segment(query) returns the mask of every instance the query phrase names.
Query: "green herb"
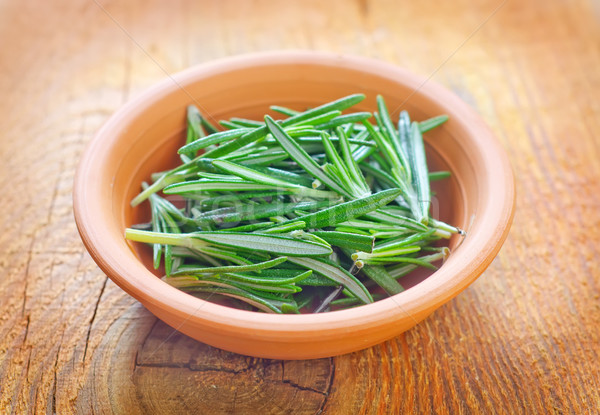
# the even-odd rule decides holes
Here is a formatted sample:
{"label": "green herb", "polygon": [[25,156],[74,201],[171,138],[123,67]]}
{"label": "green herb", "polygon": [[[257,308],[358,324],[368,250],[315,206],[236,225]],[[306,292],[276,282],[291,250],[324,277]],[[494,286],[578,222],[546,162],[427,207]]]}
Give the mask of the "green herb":
{"label": "green herb", "polygon": [[155,269],[164,266],[166,283],[203,298],[224,298],[261,311],[279,313],[318,312],[370,303],[386,295],[396,295],[404,290],[399,278],[420,267],[435,269],[434,263],[445,258],[450,251],[439,242],[463,231],[430,216],[430,182],[450,177],[450,172],[428,172],[423,134],[447,121],[447,116],[437,116],[421,122],[413,122],[404,110],[394,124],[383,96],[377,96],[377,112],[345,112],[365,98],[362,94],[354,94],[305,111],[277,106],[270,107],[285,118],[277,121],[267,114],[262,121],[236,117],[219,121],[220,130],[212,124],[193,106],[187,107],[187,132],[185,142],[179,151],[182,164],[170,170],[153,174],[153,184],[143,184],[141,193],[132,200],[133,207],[148,199],[151,213],[150,223],[125,230],[127,239],[152,245]]}

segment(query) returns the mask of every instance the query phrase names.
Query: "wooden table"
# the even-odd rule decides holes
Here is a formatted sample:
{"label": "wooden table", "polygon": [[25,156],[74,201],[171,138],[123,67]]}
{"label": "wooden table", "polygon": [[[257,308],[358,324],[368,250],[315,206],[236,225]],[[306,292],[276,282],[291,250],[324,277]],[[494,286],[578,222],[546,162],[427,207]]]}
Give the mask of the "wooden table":
{"label": "wooden table", "polygon": [[[600,111],[600,5],[591,1],[377,1],[158,1],[58,0],[43,2],[29,1],[0,1],[0,177],[2,182],[0,248],[0,413],[108,413],[288,414],[507,413],[599,413],[600,409]],[[364,55],[399,64],[447,86],[475,108],[490,125],[510,156],[517,180],[517,212],[510,236],[495,262],[471,287],[408,333],[368,350],[330,359],[288,362],[248,358],[208,347],[171,330],[106,278],[83,249],[74,224],[71,203],[72,178],[82,150],[98,128],[118,107],[156,81],[191,65],[244,52],[292,48],[311,49]]]}

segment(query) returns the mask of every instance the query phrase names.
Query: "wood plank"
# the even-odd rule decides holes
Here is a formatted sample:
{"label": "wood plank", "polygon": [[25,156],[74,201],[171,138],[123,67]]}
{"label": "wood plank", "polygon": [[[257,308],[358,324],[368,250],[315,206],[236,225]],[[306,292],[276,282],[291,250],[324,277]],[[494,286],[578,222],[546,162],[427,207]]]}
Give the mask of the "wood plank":
{"label": "wood plank", "polygon": [[[0,413],[10,413],[274,413],[596,413],[600,407],[600,232],[600,146],[596,133],[600,128],[600,10],[594,1],[443,1],[397,2],[379,0],[282,2],[134,1],[125,2],[56,0],[50,3],[0,1],[0,143],[2,194],[0,205]],[[509,154],[517,178],[517,212],[511,234],[497,259],[476,283],[415,328],[397,338],[364,351],[330,359],[288,362],[248,358],[208,347],[169,329],[107,279],[84,250],[72,219],[71,198],[72,181],[79,156],[95,132],[115,109],[169,73],[217,58],[245,52],[298,48],[359,54],[397,63],[447,86],[477,110],[495,132]]]}

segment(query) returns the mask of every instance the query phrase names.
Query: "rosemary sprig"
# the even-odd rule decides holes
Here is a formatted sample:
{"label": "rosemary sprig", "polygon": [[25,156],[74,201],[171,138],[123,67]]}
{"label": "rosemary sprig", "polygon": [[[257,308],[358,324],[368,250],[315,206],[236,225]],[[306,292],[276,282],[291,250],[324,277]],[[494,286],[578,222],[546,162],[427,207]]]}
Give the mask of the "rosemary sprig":
{"label": "rosemary sprig", "polygon": [[278,121],[267,115],[261,121],[235,117],[219,122],[220,130],[212,124],[193,106],[187,108],[187,137],[179,152],[182,164],[170,170],[153,174],[153,184],[144,184],[141,193],[132,200],[133,207],[148,198],[152,215],[149,225],[126,230],[125,238],[152,245],[155,268],[164,266],[166,282],[195,295],[228,298],[264,312],[297,313],[306,308],[314,312],[369,303],[385,294],[394,295],[404,291],[399,278],[420,267],[435,269],[434,263],[448,256],[448,249],[435,244],[463,231],[429,216],[430,181],[449,178],[450,172],[428,172],[422,134],[448,121],[445,115],[414,123],[403,110],[395,125],[382,95],[377,97],[377,112],[344,112],[364,99],[363,94],[353,94],[305,111],[276,106],[270,108],[285,117]]}

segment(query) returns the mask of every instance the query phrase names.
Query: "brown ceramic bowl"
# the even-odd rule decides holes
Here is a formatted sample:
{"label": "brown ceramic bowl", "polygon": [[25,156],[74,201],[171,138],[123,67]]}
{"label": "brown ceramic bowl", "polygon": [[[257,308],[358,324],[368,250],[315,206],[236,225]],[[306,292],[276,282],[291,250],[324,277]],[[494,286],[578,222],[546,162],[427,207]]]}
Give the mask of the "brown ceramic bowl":
{"label": "brown ceramic bowl", "polygon": [[[514,182],[507,156],[478,115],[455,95],[433,82],[386,63],[363,58],[306,52],[278,52],[230,58],[186,70],[152,88],[114,114],[90,143],[81,160],[74,186],[74,215],[83,242],[98,265],[115,283],[138,300],[151,312],[174,328],[198,340],[223,349],[251,356],[287,359],[305,359],[338,355],[366,348],[394,337],[415,325],[462,291],[482,273],[495,257],[508,233],[514,210]],[[356,92],[366,93],[367,99],[359,105],[359,110],[374,110],[376,94],[383,94],[391,110],[407,109],[414,120],[421,120],[438,114],[449,114],[450,121],[425,136],[431,165],[451,170],[453,176],[439,188],[434,215],[469,231],[461,244],[457,238],[451,241],[452,254],[439,270],[429,276],[407,281],[412,287],[397,295],[371,304],[347,310],[305,315],[278,315],[239,310],[201,300],[169,286],[149,269],[143,247],[125,242],[124,229],[144,216],[143,210],[132,209],[129,202],[152,172],[175,165],[175,152],[183,140],[185,124],[185,107],[195,100],[202,106],[201,110],[217,119],[239,116],[260,119],[271,104],[302,108],[313,106]]]}

